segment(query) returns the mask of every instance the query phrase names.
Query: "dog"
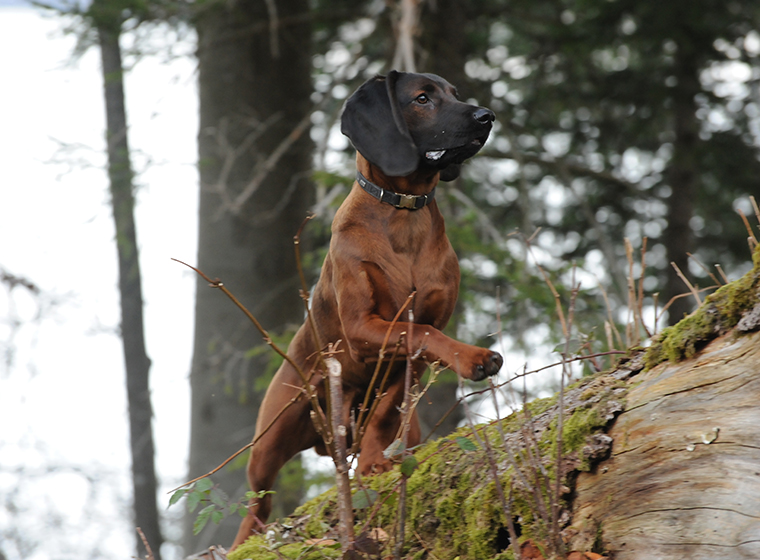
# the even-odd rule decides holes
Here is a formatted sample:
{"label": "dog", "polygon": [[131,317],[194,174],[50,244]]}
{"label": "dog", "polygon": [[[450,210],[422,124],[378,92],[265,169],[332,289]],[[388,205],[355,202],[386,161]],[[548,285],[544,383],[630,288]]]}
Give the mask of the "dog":
{"label": "dog", "polygon": [[[357,181],[335,215],[329,249],[312,296],[311,313],[317,337],[307,321],[298,331],[288,348],[288,356],[306,372],[311,372],[323,344],[341,342],[342,351],[334,356],[341,364],[344,399],[342,414],[347,425],[351,414],[362,403],[388,332],[391,350],[403,338],[383,395],[361,441],[358,468],[363,476],[392,468],[383,451],[394,441],[401,422],[399,408],[403,401],[407,348],[420,351],[411,362],[415,377],[421,376],[428,363],[438,361],[466,379],[477,381],[496,374],[504,361],[499,353],[457,341],[441,333],[455,308],[460,280],[458,260],[445,233],[444,221],[435,199],[435,187],[440,179],[450,181],[458,176],[461,164],[481,150],[490,133],[495,116],[492,110],[458,101],[455,87],[437,75],[393,72],[367,80],[346,102],[341,119],[341,129],[356,148]],[[326,454],[325,445],[312,423],[310,399],[301,397],[303,383],[294,367],[285,361],[273,378],[260,407],[254,440],[246,472],[252,491],[270,490],[281,467],[298,452],[314,446],[319,454]],[[271,510],[271,497],[252,500],[232,547],[236,547],[263,526]],[[413,328],[409,329],[405,318],[393,324],[393,320],[412,292]],[[413,415],[407,437],[410,448],[420,442],[420,427]],[[324,398],[323,373],[317,369],[312,381],[322,402]]]}

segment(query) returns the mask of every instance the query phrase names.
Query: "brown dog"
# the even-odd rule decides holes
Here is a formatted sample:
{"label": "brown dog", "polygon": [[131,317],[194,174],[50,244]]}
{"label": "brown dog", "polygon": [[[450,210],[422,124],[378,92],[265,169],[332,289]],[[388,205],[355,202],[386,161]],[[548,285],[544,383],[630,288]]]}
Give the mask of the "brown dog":
{"label": "brown dog", "polygon": [[[500,354],[453,340],[442,333],[454,309],[459,287],[459,264],[445,233],[444,222],[433,195],[438,179],[450,180],[458,176],[460,163],[477,153],[489,135],[495,115],[490,110],[457,101],[455,87],[436,75],[391,72],[386,77],[378,76],[363,84],[347,101],[342,117],[342,132],[350,138],[357,150],[357,181],[333,220],[330,248],[313,294],[311,311],[321,344],[342,341],[343,352],[336,355],[342,367],[344,419],[362,402],[391,322],[411,292],[417,291],[412,303],[414,321],[409,348],[424,350],[412,368],[420,376],[428,362],[439,361],[467,379],[480,380],[497,373],[503,363]],[[270,490],[281,467],[298,452],[313,446],[324,455],[325,448],[311,421],[309,399],[302,398],[286,409],[252,448],[248,465],[248,480],[253,491]],[[401,422],[398,408],[403,400],[406,344],[402,344],[386,392],[362,438],[358,467],[362,474],[387,470],[391,465],[382,452],[393,442]],[[300,391],[301,378],[286,361],[276,374],[261,405],[255,433],[260,434]],[[307,373],[313,366],[318,350],[309,324],[301,326],[287,352]],[[269,495],[251,506],[234,542],[235,548],[266,522],[271,506]],[[404,317],[391,331],[389,348],[393,348],[408,328]],[[415,416],[408,437],[410,447],[420,442],[420,430]],[[321,400],[324,390],[320,373],[313,380]]]}

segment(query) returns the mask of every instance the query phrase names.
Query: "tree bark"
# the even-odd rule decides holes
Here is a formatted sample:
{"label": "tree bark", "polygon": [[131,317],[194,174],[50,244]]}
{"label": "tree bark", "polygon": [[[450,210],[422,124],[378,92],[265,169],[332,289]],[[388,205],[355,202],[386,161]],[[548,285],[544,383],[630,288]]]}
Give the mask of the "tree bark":
{"label": "tree bark", "polygon": [[636,386],[628,392],[626,408],[608,433],[614,440],[611,457],[590,473],[581,473],[577,482],[573,525],[580,530],[574,549],[587,551],[600,534],[604,550],[613,551],[615,560],[668,560],[760,557],[760,439],[757,432],[760,385],[760,332],[738,337],[732,332],[712,342],[697,357],[678,363],[661,365],[633,378]]}
{"label": "tree bark", "polygon": [[[157,560],[161,559],[160,550],[163,538],[160,530],[156,499],[157,486],[154,464],[154,450],[149,382],[150,361],[145,350],[143,323],[143,304],[139,258],[134,217],[133,175],[127,138],[127,127],[124,103],[123,70],[119,41],[121,24],[107,25],[101,23],[97,28],[101,51],[107,130],[108,168],[113,215],[115,224],[119,269],[119,284],[121,315],[121,333],[126,368],[134,506],[134,522],[143,532]],[[137,539],[138,556],[145,556],[146,552],[141,540]]]}
{"label": "tree bark", "polygon": [[[273,335],[303,321],[303,309],[292,240],[312,203],[313,191],[308,175],[311,164],[312,145],[304,122],[311,108],[311,32],[307,18],[292,17],[308,12],[307,0],[285,0],[274,3],[246,0],[230,3],[212,3],[197,16],[200,99],[199,163],[201,184],[199,219],[198,267],[211,277],[218,277]],[[248,352],[263,341],[240,311],[200,280],[197,287],[195,337],[191,376],[191,432],[189,468],[191,478],[211,470],[252,438],[262,391],[267,383],[260,378],[271,354],[252,358]],[[231,517],[219,526],[210,524],[197,540],[191,536],[191,518],[186,525],[186,553],[215,544],[229,545],[234,538],[239,520]],[[243,469],[218,472],[212,479],[235,500],[248,488]],[[289,496],[281,488],[275,500],[289,510],[301,500],[298,488]],[[283,154],[275,161],[271,156],[279,146]],[[253,180],[259,186],[246,198]],[[290,135],[291,144],[285,151],[282,143]],[[292,134],[300,125],[301,134]]]}

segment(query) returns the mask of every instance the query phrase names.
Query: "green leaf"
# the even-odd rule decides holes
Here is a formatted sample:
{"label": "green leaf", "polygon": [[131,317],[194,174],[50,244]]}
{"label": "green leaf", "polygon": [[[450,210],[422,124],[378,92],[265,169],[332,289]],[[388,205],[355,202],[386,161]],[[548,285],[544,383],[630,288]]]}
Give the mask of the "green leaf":
{"label": "green leaf", "polygon": [[222,493],[215,489],[211,489],[209,497],[211,502],[215,504],[221,508],[227,507],[227,501]]}
{"label": "green leaf", "polygon": [[248,512],[248,508],[244,505],[240,504],[238,509],[237,512],[241,518],[245,518]]}
{"label": "green leaf", "polygon": [[195,536],[200,533],[207,523],[211,515],[215,508],[215,505],[209,505],[202,509],[199,513],[193,525],[193,532]]}
{"label": "green leaf", "polygon": [[468,438],[460,436],[455,438],[455,440],[460,449],[465,452],[470,452],[478,450],[478,445]]}
{"label": "green leaf", "polygon": [[406,448],[402,440],[400,439],[395,439],[383,452],[383,454],[386,459],[390,459],[392,460],[402,455]]}
{"label": "green leaf", "polygon": [[214,511],[211,515],[211,518],[214,523],[218,525],[224,518],[224,512],[222,511],[216,510],[218,511]]}
{"label": "green leaf", "polygon": [[168,507],[170,507],[175,504],[180,500],[182,496],[186,494],[188,490],[183,488],[174,492],[170,498],[170,499]]}
{"label": "green leaf", "polygon": [[213,481],[209,477],[203,478],[196,483],[194,489],[199,492],[205,492],[210,490],[214,485]]}
{"label": "green leaf", "polygon": [[204,494],[194,491],[189,492],[186,504],[187,504],[188,511],[192,512],[196,509],[200,502]]}
{"label": "green leaf", "polygon": [[401,473],[407,478],[411,476],[418,466],[418,461],[414,455],[407,455],[403,460],[401,464],[400,469]]}
{"label": "green leaf", "polygon": [[352,499],[352,507],[355,509],[365,509],[370,506],[376,501],[378,494],[375,490],[369,489],[363,489],[365,490],[360,490],[353,494]]}

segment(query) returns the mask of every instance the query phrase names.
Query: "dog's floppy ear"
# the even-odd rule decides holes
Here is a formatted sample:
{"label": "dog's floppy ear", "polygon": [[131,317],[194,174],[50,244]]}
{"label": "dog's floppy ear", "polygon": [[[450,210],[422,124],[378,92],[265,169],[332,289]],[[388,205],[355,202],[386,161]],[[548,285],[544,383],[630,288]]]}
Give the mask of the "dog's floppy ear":
{"label": "dog's floppy ear", "polygon": [[419,160],[418,151],[404,120],[396,96],[396,84],[399,73],[391,70],[387,77],[377,76],[363,84],[346,102],[341,119],[341,132],[349,138],[355,147],[367,160],[376,165],[388,176],[407,176],[418,168]]}
{"label": "dog's floppy ear", "polygon": [[459,177],[461,168],[461,164],[451,164],[446,167],[440,171],[440,180],[445,182],[452,181]]}

